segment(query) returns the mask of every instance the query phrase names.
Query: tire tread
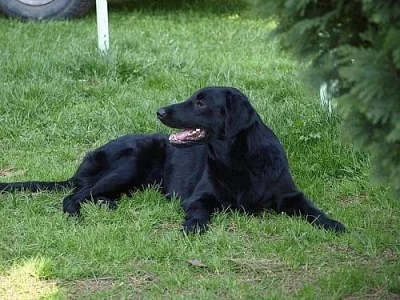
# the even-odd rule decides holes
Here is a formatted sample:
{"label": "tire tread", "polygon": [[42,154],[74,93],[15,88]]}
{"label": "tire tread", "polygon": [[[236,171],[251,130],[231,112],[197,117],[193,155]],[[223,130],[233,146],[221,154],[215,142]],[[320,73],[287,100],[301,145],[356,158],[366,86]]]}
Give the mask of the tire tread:
{"label": "tire tread", "polygon": [[[0,10],[7,16],[12,18],[29,19],[65,19],[81,17],[85,16],[90,10],[94,5],[94,0],[66,0],[65,8],[57,12],[53,13],[46,14],[42,17],[38,17],[34,15],[30,15],[23,12],[23,9],[20,10],[11,8],[10,1],[17,1],[15,0],[0,0]],[[43,9],[46,9],[45,5]],[[57,0],[55,1],[61,1]]]}

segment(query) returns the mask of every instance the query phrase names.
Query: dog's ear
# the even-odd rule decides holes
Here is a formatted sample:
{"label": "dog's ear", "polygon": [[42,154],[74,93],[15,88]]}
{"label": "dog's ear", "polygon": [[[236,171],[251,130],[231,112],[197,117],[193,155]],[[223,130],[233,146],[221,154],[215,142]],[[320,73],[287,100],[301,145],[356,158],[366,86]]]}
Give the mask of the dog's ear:
{"label": "dog's ear", "polygon": [[225,134],[231,137],[236,135],[243,130],[248,128],[255,122],[256,118],[256,113],[251,105],[249,101],[241,92],[234,90],[229,90],[226,92],[225,113],[226,111],[225,122]]}

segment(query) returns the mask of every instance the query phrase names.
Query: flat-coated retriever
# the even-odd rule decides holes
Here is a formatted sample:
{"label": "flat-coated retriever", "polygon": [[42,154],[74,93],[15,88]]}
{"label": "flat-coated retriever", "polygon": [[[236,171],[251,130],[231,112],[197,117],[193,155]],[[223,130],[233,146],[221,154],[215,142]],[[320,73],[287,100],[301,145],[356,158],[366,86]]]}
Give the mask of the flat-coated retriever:
{"label": "flat-coated retriever", "polygon": [[164,125],[182,130],[169,136],[163,134],[143,135],[127,135],[112,141],[88,153],[72,178],[66,181],[54,182],[32,182],[0,183],[0,190],[9,191],[25,189],[33,191],[44,189],[50,190],[69,186],[73,190],[63,201],[63,211],[70,214],[78,214],[84,201],[104,202],[113,207],[122,194],[128,194],[151,184],[157,183],[166,197],[174,195],[180,197],[185,213],[183,227],[186,232],[201,232],[205,230],[213,213],[225,208],[230,208],[252,213],[268,210],[286,213],[291,216],[302,215],[308,222],[323,228],[340,232],[345,231],[345,227],[339,222],[331,219],[314,205],[302,192],[297,189],[290,174],[285,152],[276,136],[263,122],[246,97],[238,89],[227,87],[207,87],[196,92],[184,102],[167,106],[159,109],[156,114]]}

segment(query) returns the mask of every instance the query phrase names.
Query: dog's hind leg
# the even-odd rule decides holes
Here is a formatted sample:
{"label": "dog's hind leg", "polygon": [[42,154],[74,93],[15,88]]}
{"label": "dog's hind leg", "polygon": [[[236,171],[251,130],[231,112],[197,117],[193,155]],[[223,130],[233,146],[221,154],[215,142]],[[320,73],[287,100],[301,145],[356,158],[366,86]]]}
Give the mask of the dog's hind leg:
{"label": "dog's hind leg", "polygon": [[323,212],[319,209],[301,192],[296,192],[294,193],[285,195],[280,199],[278,200],[277,211],[280,212],[284,212],[291,216],[302,216],[310,223],[328,230],[333,230],[337,232],[343,232],[346,230],[344,225],[337,221],[330,218]]}
{"label": "dog's hind leg", "polygon": [[111,208],[115,208],[115,201],[119,198],[121,194],[127,193],[132,190],[140,186],[136,180],[134,172],[127,166],[117,169],[103,177],[91,186],[85,187],[73,192],[72,194],[64,198],[63,203],[63,208],[64,212],[74,215],[79,214],[82,202],[91,201],[103,203],[105,202]]}
{"label": "dog's hind leg", "polygon": [[[81,206],[81,202],[77,201],[76,200],[76,195],[72,194],[67,196],[63,199],[63,211],[71,215],[78,215],[80,211]],[[109,197],[100,196],[96,198],[88,199],[87,201],[93,200],[96,203],[98,203],[102,205],[106,205],[109,209],[113,209],[112,210],[117,208],[117,201],[118,201],[120,197],[118,196],[113,198]]]}

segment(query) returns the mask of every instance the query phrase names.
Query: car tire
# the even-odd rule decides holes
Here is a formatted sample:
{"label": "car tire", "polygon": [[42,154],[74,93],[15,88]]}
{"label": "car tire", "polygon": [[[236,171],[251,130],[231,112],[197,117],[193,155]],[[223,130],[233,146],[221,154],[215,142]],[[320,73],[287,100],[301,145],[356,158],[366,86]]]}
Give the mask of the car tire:
{"label": "car tire", "polygon": [[90,9],[93,6],[94,0],[0,0],[0,10],[7,16],[16,18],[40,20],[45,19],[59,19],[79,17],[85,15]]}

